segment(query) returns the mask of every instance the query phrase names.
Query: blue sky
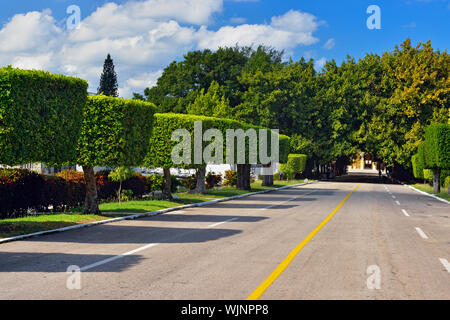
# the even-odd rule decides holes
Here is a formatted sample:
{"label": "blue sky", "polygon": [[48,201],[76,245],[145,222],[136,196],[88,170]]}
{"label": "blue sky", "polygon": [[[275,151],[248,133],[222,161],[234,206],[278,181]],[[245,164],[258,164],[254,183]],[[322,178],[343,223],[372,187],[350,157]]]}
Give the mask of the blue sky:
{"label": "blue sky", "polygon": [[[140,92],[146,87],[153,85],[164,67],[172,60],[179,59],[188,50],[209,48],[214,49],[222,45],[262,43],[282,49],[296,60],[303,56],[316,59],[318,67],[326,60],[334,59],[340,63],[348,54],[359,58],[370,52],[381,53],[389,51],[409,37],[414,42],[432,40],[432,46],[442,51],[448,48],[450,41],[450,0],[332,1],[204,0],[141,0],[137,1],[118,0],[114,1],[70,0],[17,0],[1,4],[0,17],[0,65],[12,65],[24,68],[46,69],[55,72],[82,77],[90,82],[90,91],[95,90],[104,57],[110,51],[117,66],[122,96],[129,97],[133,91]],[[78,5],[81,10],[81,26],[77,31],[66,30],[65,19],[69,16],[66,12],[68,5]],[[369,30],[365,23],[369,16],[366,12],[368,5],[378,5],[381,10],[381,30]]]}

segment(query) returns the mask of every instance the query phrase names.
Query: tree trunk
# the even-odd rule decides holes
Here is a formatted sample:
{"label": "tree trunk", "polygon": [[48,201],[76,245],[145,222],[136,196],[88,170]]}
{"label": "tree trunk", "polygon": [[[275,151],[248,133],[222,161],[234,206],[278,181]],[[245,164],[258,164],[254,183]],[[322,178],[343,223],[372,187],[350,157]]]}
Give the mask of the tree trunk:
{"label": "tree trunk", "polygon": [[250,173],[251,165],[249,164],[238,164],[237,167],[237,189],[244,190],[251,190],[250,181]]}
{"label": "tree trunk", "polygon": [[205,184],[206,176],[206,167],[204,168],[198,168],[196,171],[196,186],[194,190],[189,191],[189,193],[196,194],[206,194],[207,192]]}
{"label": "tree trunk", "polygon": [[433,180],[434,194],[436,194],[440,193],[440,169],[433,169]]}
{"label": "tree trunk", "polygon": [[164,184],[163,188],[162,197],[164,200],[173,200],[172,194],[171,191],[171,179],[170,168],[165,168],[163,169],[164,173]]}
{"label": "tree trunk", "polygon": [[84,178],[85,179],[86,191],[84,211],[84,214],[99,214],[100,212],[97,201],[98,196],[97,191],[96,180],[93,166],[83,166]]}
{"label": "tree trunk", "polygon": [[263,165],[263,175],[262,186],[273,186],[274,183],[273,172],[272,164],[270,163],[266,165]]}

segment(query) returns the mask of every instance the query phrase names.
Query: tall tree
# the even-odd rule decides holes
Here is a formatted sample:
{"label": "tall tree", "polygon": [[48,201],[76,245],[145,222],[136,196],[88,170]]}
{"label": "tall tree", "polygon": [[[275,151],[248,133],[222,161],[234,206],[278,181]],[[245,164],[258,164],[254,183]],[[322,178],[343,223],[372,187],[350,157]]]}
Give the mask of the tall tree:
{"label": "tall tree", "polygon": [[118,97],[118,86],[117,75],[115,71],[114,63],[109,53],[106,58],[104,63],[103,72],[100,79],[100,83],[97,94],[102,94],[108,96]]}

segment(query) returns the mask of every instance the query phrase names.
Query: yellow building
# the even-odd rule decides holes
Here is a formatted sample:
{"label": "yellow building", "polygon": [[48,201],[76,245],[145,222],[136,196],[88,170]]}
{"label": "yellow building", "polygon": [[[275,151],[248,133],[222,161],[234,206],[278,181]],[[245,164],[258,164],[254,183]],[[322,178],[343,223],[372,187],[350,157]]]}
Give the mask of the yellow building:
{"label": "yellow building", "polygon": [[374,158],[371,154],[363,152],[360,152],[353,161],[348,167],[350,169],[368,169],[377,170],[379,162],[374,160]]}

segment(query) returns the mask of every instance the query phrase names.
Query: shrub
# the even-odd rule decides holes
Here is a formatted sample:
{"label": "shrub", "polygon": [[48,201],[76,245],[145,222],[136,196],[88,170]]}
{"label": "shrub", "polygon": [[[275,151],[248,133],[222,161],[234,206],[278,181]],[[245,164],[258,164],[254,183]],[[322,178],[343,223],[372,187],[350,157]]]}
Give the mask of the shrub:
{"label": "shrub", "polygon": [[87,97],[87,82],[81,79],[48,73],[43,71],[15,69],[9,67],[0,69],[0,163],[10,165],[37,162],[42,162],[50,164],[62,164],[72,161],[76,155],[76,147],[80,132],[84,109]]}
{"label": "shrub", "polygon": [[448,188],[450,181],[450,176],[447,176],[444,181],[444,183],[443,187]]}
{"label": "shrub", "polygon": [[182,179],[181,182],[181,186],[182,186],[188,190],[193,190],[196,188],[197,178],[195,174],[188,176]]}
{"label": "shrub", "polygon": [[223,183],[224,186],[236,186],[237,182],[237,172],[232,170],[227,170],[225,173],[225,179]]}
{"label": "shrub", "polygon": [[211,189],[216,187],[221,183],[222,179],[222,175],[220,174],[216,174],[209,172],[206,176],[206,187],[207,189]]}
{"label": "shrub", "polygon": [[0,169],[0,218],[16,217],[26,215],[29,209],[35,210],[39,207],[42,200],[41,193],[45,182],[43,177],[35,172],[19,169]]}
{"label": "shrub", "polygon": [[180,186],[180,182],[177,177],[173,176],[171,176],[171,192],[174,193],[178,190],[178,186]]}
{"label": "shrub", "polygon": [[273,174],[274,181],[279,181],[280,179],[280,172],[277,172]]}
{"label": "shrub", "polygon": [[162,190],[164,182],[164,180],[163,176],[155,174],[154,175],[150,175],[145,177],[145,191],[148,193],[154,192],[155,191]]}
{"label": "shrub", "polygon": [[289,154],[287,163],[286,164],[280,163],[280,170],[288,175],[288,177],[292,179],[295,175],[300,173],[304,171],[306,166],[306,164],[307,156],[302,154]]}

